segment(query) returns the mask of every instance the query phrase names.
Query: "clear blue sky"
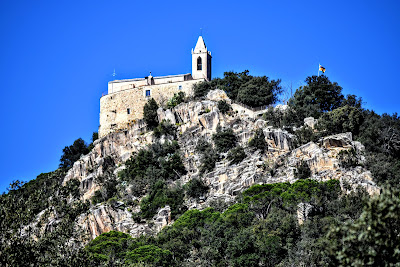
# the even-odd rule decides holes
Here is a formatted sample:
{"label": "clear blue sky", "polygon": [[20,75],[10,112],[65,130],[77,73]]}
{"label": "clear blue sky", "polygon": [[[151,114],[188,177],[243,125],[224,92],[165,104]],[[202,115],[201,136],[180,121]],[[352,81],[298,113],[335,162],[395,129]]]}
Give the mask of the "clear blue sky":
{"label": "clear blue sky", "polygon": [[114,68],[117,73],[117,79],[143,77],[151,71],[156,76],[191,72],[191,51],[202,27],[205,41],[213,56],[213,77],[221,77],[227,70],[242,71],[249,68],[251,74],[280,78],[284,86],[292,84],[294,89],[301,85],[307,76],[317,74],[318,63],[327,68],[327,77],[343,86],[345,94],[352,93],[362,97],[368,107],[380,113],[400,112],[400,96],[398,83],[400,54],[400,1],[164,1],[38,1],[2,0],[0,4],[0,74],[2,89],[0,111],[1,117],[0,192],[4,191],[11,181],[17,179],[26,181],[35,178],[38,174],[56,169],[64,146],[72,144],[79,136],[89,142],[93,131],[97,131],[99,118],[99,98],[106,89]]}

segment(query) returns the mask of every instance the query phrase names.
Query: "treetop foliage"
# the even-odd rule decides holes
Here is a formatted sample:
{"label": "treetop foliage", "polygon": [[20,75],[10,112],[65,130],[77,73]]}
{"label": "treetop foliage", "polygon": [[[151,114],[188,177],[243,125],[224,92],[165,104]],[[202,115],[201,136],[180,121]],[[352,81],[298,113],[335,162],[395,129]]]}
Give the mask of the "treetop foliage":
{"label": "treetop foliage", "polygon": [[326,75],[322,75],[320,76],[315,76],[307,77],[305,81],[306,81],[307,85],[299,88],[295,93],[288,103],[302,118],[309,117],[319,118],[320,114],[324,112],[331,111],[341,106],[342,102],[344,98],[342,94],[342,88],[335,82],[332,83]]}
{"label": "treetop foliage", "polygon": [[63,155],[61,156],[60,163],[60,168],[67,169],[71,168],[73,165],[73,163],[79,159],[81,155],[85,155],[89,153],[89,149],[87,145],[83,139],[81,138],[77,138],[71,146],[66,146],[63,150]]}
{"label": "treetop foliage", "polygon": [[224,78],[218,78],[194,85],[194,97],[204,97],[210,90],[217,89],[223,90],[227,93],[228,97],[234,100],[253,107],[257,107],[277,103],[279,94],[283,91],[280,85],[281,80],[269,80],[269,78],[265,76],[253,76],[249,75],[249,71],[245,70],[244,72],[238,73],[232,71],[224,72]]}
{"label": "treetop foliage", "polygon": [[[153,238],[145,237],[127,239],[122,232],[120,236],[103,234],[90,243],[86,248],[92,257],[97,257],[105,263],[110,263],[110,255],[115,255],[114,262],[123,262],[127,263],[140,262],[152,266],[182,266],[187,259],[195,260],[198,265],[209,264],[217,266],[298,266],[302,264],[308,266],[336,266],[342,254],[339,239],[330,240],[328,234],[337,225],[345,227],[347,220],[357,218],[361,213],[360,205],[365,199],[364,191],[356,191],[348,195],[342,194],[340,188],[339,181],[335,180],[324,182],[318,182],[307,179],[298,181],[292,184],[288,183],[267,184],[255,185],[244,191],[238,202],[230,206],[222,212],[218,212],[212,208],[207,208],[201,211],[195,209],[187,211],[170,226],[166,227]],[[298,204],[303,202],[310,203],[313,209],[308,215],[308,219],[301,225],[297,224],[296,217]],[[364,257],[370,253],[368,249],[364,251],[359,251],[350,256]],[[380,227],[378,231],[382,236],[382,240],[386,237],[384,229]],[[386,253],[386,257],[390,257],[395,252],[391,250]],[[360,233],[358,229],[354,234],[355,238]],[[393,235],[391,240],[396,241],[397,236]],[[103,251],[95,250],[103,246]],[[353,250],[357,248],[348,246]],[[346,236],[350,234],[343,232]]]}

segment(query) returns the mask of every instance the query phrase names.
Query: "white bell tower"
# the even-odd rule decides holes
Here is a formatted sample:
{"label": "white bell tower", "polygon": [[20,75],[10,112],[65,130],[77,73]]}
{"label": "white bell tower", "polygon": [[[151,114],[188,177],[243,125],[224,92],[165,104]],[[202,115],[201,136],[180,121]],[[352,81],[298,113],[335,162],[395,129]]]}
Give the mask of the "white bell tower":
{"label": "white bell tower", "polygon": [[205,79],[209,81],[211,80],[211,61],[212,57],[210,51],[208,51],[202,36],[199,36],[197,43],[193,51],[193,48],[192,51],[192,75],[193,79]]}

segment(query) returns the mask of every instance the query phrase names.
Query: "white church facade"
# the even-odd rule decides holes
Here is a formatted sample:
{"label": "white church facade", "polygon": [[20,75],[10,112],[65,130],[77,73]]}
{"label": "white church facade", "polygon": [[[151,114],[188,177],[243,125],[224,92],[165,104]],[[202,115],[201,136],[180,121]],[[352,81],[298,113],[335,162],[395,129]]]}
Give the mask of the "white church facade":
{"label": "white church facade", "polygon": [[206,46],[202,36],[199,36],[198,40],[194,49],[192,49],[192,73],[157,77],[149,76],[142,78],[119,80],[110,81],[108,84],[108,94],[100,97],[100,116],[99,137],[103,137],[109,133],[119,130],[125,129],[138,120],[143,118],[143,107],[150,98],[154,98],[158,104],[164,103],[173,97],[174,94],[181,91],[188,95],[193,95],[192,86],[198,82],[211,80],[211,53]]}

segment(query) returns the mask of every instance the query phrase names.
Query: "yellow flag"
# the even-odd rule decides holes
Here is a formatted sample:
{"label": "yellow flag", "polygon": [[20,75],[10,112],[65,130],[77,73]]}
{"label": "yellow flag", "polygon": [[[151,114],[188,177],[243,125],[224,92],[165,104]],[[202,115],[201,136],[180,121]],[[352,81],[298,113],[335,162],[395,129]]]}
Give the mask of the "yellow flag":
{"label": "yellow flag", "polygon": [[324,74],[326,70],[323,66],[319,65],[319,71],[322,71]]}

